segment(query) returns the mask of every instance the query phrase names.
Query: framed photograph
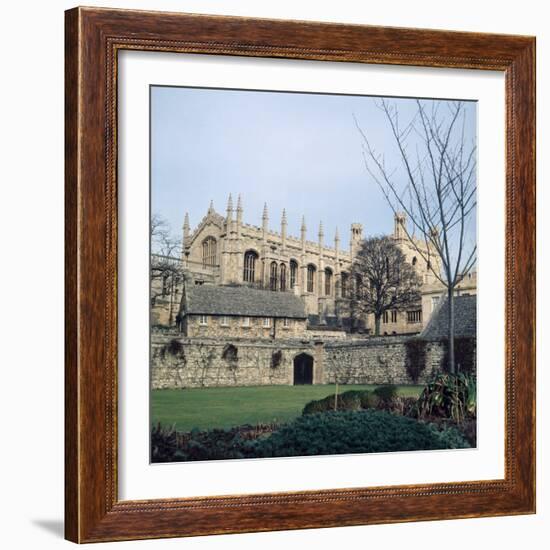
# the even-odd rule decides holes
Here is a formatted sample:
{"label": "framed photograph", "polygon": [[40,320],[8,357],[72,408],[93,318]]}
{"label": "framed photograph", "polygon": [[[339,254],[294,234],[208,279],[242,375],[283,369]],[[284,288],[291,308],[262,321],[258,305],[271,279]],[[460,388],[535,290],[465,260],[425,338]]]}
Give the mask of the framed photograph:
{"label": "framed photograph", "polygon": [[66,537],[75,543],[535,513],[535,39],[531,37],[75,7],[66,14]]}

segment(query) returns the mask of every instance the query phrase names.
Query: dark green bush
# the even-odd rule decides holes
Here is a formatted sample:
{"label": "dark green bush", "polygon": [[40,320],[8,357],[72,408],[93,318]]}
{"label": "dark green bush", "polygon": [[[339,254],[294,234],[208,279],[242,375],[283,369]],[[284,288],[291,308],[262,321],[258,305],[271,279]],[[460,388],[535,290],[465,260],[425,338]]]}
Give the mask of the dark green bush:
{"label": "dark green bush", "polygon": [[[338,410],[358,410],[376,406],[378,401],[369,391],[350,390],[338,395],[333,394],[319,400],[314,400],[306,404],[302,412],[303,415]],[[335,408],[335,399],[337,402]]]}
{"label": "dark green bush", "polygon": [[443,449],[452,449],[469,448],[471,445],[467,438],[455,426],[443,425],[439,428],[436,424],[428,423],[426,425],[437,439],[439,440]]}
{"label": "dark green bush", "polygon": [[304,415],[273,433],[270,437],[249,442],[248,456],[265,457],[300,456],[401,451],[426,450],[465,447],[469,446],[458,431],[441,432],[437,428],[413,419],[388,413],[384,411],[365,410],[363,411],[342,411]]}
{"label": "dark green bush", "polygon": [[376,387],[373,393],[381,400],[384,401],[389,401],[397,397],[397,387],[392,384],[386,384]]}

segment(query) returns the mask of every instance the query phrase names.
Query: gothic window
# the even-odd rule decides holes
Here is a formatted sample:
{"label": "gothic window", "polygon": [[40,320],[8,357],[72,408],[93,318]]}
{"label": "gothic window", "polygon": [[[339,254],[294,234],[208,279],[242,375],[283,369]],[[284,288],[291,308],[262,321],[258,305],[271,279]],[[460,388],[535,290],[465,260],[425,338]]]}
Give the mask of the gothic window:
{"label": "gothic window", "polygon": [[216,265],[217,247],[216,240],[212,237],[207,237],[202,244],[202,263],[204,268],[211,267]]}
{"label": "gothic window", "polygon": [[348,297],[348,293],[349,289],[348,287],[349,283],[349,277],[348,273],[342,271],[341,276],[341,294],[342,298],[344,298]]}
{"label": "gothic window", "polygon": [[247,251],[244,256],[244,266],[243,281],[252,283],[255,282],[255,271],[256,263],[258,256],[256,252],[252,251]]}
{"label": "gothic window", "polygon": [[415,257],[417,256],[413,257],[412,261],[412,265],[415,266],[417,265],[417,257]]}
{"label": "gothic window", "polygon": [[290,263],[290,287],[292,290],[297,283],[298,267],[298,266],[297,262],[295,260],[291,260]]}
{"label": "gothic window", "polygon": [[325,295],[329,297],[332,293],[332,278],[333,274],[331,269],[326,267],[325,272]]}
{"label": "gothic window", "polygon": [[287,269],[285,264],[281,264],[280,267],[280,284],[279,286],[281,291],[286,291],[286,277]]}
{"label": "gothic window", "polygon": [[310,264],[307,268],[307,292],[314,292],[315,284],[315,280],[316,268],[314,265]]}
{"label": "gothic window", "polygon": [[276,262],[272,262],[270,268],[270,290],[275,291],[277,290],[278,282],[278,267]]}
{"label": "gothic window", "polygon": [[391,321],[392,323],[396,323],[397,321],[397,310],[392,310],[391,313]]}
{"label": "gothic window", "polygon": [[389,320],[388,311],[384,311],[383,314],[383,323],[386,324],[390,321]]}

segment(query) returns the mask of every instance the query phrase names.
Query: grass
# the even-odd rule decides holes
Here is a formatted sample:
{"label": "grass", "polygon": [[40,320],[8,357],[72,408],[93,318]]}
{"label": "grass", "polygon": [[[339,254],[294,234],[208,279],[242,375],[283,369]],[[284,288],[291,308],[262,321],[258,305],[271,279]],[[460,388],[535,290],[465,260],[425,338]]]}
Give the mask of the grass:
{"label": "grass", "polygon": [[[238,425],[277,422],[287,422],[300,415],[305,404],[311,400],[323,398],[335,392],[335,385],[306,385],[302,386],[270,386],[248,387],[199,388],[179,390],[152,390],[151,395],[151,419],[154,424],[158,422],[171,426],[175,424],[177,431],[189,431],[194,428],[202,429],[225,428]],[[404,397],[418,396],[423,386],[398,386],[398,393]],[[340,385],[339,393],[352,389],[361,390],[373,390],[376,386],[370,385]]]}

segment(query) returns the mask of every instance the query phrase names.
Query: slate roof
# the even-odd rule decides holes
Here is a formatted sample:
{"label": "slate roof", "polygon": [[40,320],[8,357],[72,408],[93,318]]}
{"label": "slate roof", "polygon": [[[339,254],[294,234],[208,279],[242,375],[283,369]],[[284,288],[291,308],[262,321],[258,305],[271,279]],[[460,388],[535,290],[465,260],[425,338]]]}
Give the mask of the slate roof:
{"label": "slate roof", "polygon": [[[476,316],[477,297],[474,295],[463,295],[454,297],[455,327],[455,337],[476,337]],[[437,307],[424,330],[420,333],[419,337],[426,339],[443,339],[447,338],[448,332],[448,300],[445,298]]]}
{"label": "slate roof", "polygon": [[226,286],[199,285],[186,288],[185,298],[182,304],[180,315],[193,314],[264,317],[306,319],[304,303],[301,298],[289,292],[278,292],[256,289],[243,286]]}

